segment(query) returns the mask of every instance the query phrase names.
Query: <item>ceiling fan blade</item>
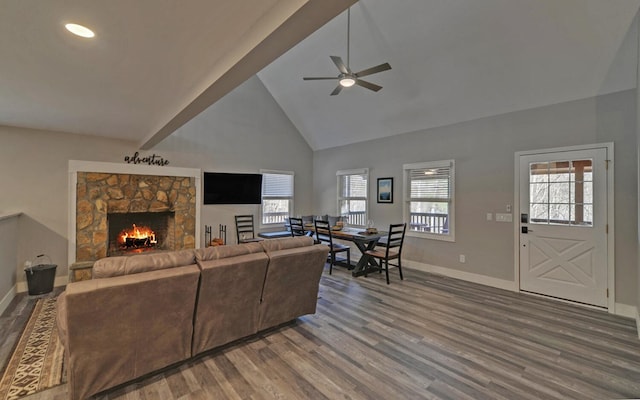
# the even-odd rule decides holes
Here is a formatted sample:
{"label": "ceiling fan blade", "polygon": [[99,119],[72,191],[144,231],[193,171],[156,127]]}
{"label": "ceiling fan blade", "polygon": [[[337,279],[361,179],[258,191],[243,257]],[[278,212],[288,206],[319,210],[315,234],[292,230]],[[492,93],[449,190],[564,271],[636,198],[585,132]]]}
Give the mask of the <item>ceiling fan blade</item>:
{"label": "ceiling fan blade", "polygon": [[355,75],[358,77],[362,77],[366,76],[391,69],[391,67],[389,63],[385,63],[377,66],[366,69],[356,73]]}
{"label": "ceiling fan blade", "polygon": [[357,79],[356,82],[357,85],[361,86],[376,92],[383,88],[381,86],[359,79]]}
{"label": "ceiling fan blade", "polygon": [[337,56],[330,56],[330,57],[341,73],[347,74],[351,73],[350,72],[348,68],[344,63],[341,57]]}
{"label": "ceiling fan blade", "polygon": [[340,93],[343,87],[339,84],[338,85],[333,91],[332,91],[330,95],[332,96],[337,95]]}
{"label": "ceiling fan blade", "polygon": [[336,77],[303,77],[303,80],[334,80],[339,79]]}

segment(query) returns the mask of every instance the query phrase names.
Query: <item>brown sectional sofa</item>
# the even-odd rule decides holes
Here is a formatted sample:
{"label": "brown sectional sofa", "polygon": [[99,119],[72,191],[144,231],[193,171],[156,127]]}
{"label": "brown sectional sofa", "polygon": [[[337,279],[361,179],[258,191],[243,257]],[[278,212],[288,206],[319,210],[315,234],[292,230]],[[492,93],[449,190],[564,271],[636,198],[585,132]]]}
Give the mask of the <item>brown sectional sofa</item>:
{"label": "brown sectional sofa", "polygon": [[319,282],[328,252],[327,246],[313,244],[313,239],[306,237],[271,239],[254,243],[124,257],[111,257],[99,260],[94,265],[94,280],[70,283],[59,297],[57,314],[58,328],[64,346],[70,399],[82,399],[209,350],[289,321],[306,314],[315,313]]}

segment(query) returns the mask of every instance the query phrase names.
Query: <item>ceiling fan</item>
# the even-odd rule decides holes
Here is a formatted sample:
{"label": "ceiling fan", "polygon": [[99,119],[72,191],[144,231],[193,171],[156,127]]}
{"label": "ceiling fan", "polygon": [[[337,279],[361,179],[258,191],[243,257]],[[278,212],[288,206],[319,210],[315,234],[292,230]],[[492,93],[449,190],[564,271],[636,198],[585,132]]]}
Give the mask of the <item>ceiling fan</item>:
{"label": "ceiling fan", "polygon": [[355,73],[351,70],[349,65],[350,47],[350,8],[348,9],[347,32],[347,63],[345,64],[340,56],[330,56],[340,73],[337,77],[303,77],[303,80],[337,80],[338,84],[331,94],[332,96],[340,93],[343,88],[347,88],[354,85],[358,85],[376,92],[383,88],[383,87],[361,79],[363,77],[391,69],[390,63],[384,63]]}

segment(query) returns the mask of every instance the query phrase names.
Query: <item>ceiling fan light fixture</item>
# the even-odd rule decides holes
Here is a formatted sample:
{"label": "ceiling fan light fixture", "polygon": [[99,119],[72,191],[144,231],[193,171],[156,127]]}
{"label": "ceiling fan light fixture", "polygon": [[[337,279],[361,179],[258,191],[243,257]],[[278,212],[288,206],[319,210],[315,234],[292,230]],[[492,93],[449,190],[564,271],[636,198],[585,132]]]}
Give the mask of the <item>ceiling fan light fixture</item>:
{"label": "ceiling fan light fixture", "polygon": [[303,80],[337,80],[338,84],[330,95],[333,96],[340,94],[343,88],[348,88],[357,85],[372,91],[377,92],[382,88],[382,86],[363,80],[360,78],[391,69],[389,63],[382,64],[356,72],[352,71],[349,66],[350,52],[350,9],[347,9],[347,62],[345,64],[341,57],[331,55],[330,57],[340,73],[337,77],[335,76],[330,77],[326,76],[322,77],[303,77]]}
{"label": "ceiling fan light fixture", "polygon": [[64,25],[67,30],[75,35],[86,38],[92,38],[95,36],[94,32],[90,29],[84,26],[77,24],[72,23],[68,23]]}
{"label": "ceiling fan light fixture", "polygon": [[343,76],[339,78],[339,84],[344,87],[349,87],[353,86],[356,82],[356,80],[354,77],[350,76],[346,75],[348,76]]}

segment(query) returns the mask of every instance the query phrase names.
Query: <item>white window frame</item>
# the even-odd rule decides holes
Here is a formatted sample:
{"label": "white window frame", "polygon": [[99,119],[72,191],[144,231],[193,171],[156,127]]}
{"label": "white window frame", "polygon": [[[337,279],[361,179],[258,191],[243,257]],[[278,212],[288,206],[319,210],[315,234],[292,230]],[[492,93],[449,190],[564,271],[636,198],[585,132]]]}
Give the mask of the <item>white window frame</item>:
{"label": "white window frame", "polygon": [[[360,168],[362,169],[340,170],[336,172],[337,192],[337,198],[336,207],[337,211],[336,215],[341,215],[341,211],[340,202],[344,200],[365,200],[365,208],[364,225],[354,225],[357,226],[366,226],[366,221],[368,221],[369,209],[369,192],[370,188],[369,169],[367,168]],[[341,196],[341,177],[349,175],[365,175],[367,180],[367,184],[366,197],[345,197]]]}
{"label": "white window frame", "polygon": [[[289,200],[289,207],[288,214],[287,218],[293,215],[294,210],[295,192],[295,175],[294,171],[270,170],[260,170],[260,173],[264,175],[265,174],[290,175],[292,177],[291,196],[275,197],[267,197],[268,199],[273,200],[284,199]],[[262,192],[261,197],[260,211],[259,215],[260,221],[260,226],[265,227],[284,226],[284,222],[264,223],[264,198],[265,200],[264,192]]]}
{"label": "white window frame", "polygon": [[411,203],[410,192],[411,188],[410,181],[410,171],[415,169],[446,168],[450,168],[449,183],[450,194],[449,201],[448,234],[441,234],[415,231],[408,229],[406,233],[407,236],[444,241],[455,242],[455,160],[445,160],[406,164],[403,165],[403,218],[409,225],[411,220],[410,212],[411,214],[410,201]]}

